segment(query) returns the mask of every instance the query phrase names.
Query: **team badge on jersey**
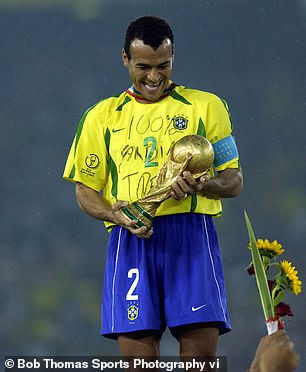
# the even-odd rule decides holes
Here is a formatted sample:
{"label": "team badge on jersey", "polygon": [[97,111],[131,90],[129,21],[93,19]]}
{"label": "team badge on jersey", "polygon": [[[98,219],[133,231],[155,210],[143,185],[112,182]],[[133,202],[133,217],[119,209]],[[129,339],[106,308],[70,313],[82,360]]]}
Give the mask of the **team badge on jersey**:
{"label": "team badge on jersey", "polygon": [[188,120],[184,116],[180,115],[178,116],[177,116],[172,119],[173,125],[175,129],[182,130],[187,129]]}
{"label": "team badge on jersey", "polygon": [[127,310],[128,318],[131,321],[135,321],[137,319],[139,312],[139,308],[135,305],[130,305]]}

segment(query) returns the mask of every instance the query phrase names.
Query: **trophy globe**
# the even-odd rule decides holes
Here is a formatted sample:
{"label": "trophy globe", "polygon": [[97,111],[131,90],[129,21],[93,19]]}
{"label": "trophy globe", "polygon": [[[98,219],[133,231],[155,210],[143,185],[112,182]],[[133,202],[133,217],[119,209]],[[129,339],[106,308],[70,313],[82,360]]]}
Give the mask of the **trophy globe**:
{"label": "trophy globe", "polygon": [[184,163],[187,159],[187,164],[185,170],[189,171],[193,176],[195,178],[197,178],[204,174],[212,165],[214,160],[214,152],[212,144],[204,137],[197,135],[188,135],[183,137],[175,143],[171,150],[170,155],[171,160],[177,163]]}

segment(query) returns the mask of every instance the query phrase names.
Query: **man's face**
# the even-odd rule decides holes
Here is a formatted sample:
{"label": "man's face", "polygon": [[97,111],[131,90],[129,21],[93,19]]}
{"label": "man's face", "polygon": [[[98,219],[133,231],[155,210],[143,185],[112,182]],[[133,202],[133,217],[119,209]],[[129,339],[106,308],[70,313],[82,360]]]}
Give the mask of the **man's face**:
{"label": "man's face", "polygon": [[172,52],[172,45],[170,39],[165,39],[158,49],[154,50],[151,46],[144,44],[142,40],[134,39],[130,46],[130,51],[131,59],[129,60],[124,50],[122,51],[122,55],[124,66],[128,68],[129,72],[130,78],[136,90],[142,94],[144,98],[153,102],[159,99],[163,92],[168,86],[170,77],[172,70],[173,57]]}

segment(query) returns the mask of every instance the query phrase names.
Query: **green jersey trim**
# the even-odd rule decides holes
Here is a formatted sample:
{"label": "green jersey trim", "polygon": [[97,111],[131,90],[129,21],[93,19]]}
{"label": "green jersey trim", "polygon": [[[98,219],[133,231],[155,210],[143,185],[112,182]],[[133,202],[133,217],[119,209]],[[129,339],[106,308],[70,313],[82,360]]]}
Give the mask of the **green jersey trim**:
{"label": "green jersey trim", "polygon": [[172,98],[181,102],[188,105],[193,105],[190,102],[181,95],[174,90],[170,93],[170,95]]}
{"label": "green jersey trim", "polygon": [[129,96],[126,96],[124,102],[117,107],[115,111],[122,111],[123,106],[132,100],[131,99]]}
{"label": "green jersey trim", "polygon": [[200,135],[206,138],[206,131],[205,126],[201,118],[199,120],[197,132],[197,135]]}
{"label": "green jersey trim", "polygon": [[85,121],[86,118],[89,112],[93,109],[100,103],[104,100],[102,100],[98,102],[85,111],[85,112],[82,117],[79,123],[75,138],[75,144],[74,155],[75,155],[77,147],[82,131]]}
{"label": "green jersey trim", "polygon": [[112,181],[111,193],[118,202],[118,171],[115,163],[110,155],[109,149],[110,145],[110,140],[111,134],[108,128],[107,129],[105,135],[105,142],[108,155],[109,168],[110,170]]}
{"label": "green jersey trim", "polygon": [[223,104],[228,114],[229,119],[231,124],[231,128],[233,131],[233,125],[231,117],[231,114],[227,103],[224,99],[220,98],[219,98]]}
{"label": "green jersey trim", "polygon": [[[77,130],[75,137],[74,150],[74,157],[75,157],[78,144],[79,140],[80,139],[84,124],[87,116],[90,111],[101,102],[104,100],[101,100],[95,104],[88,109],[86,110],[81,119],[79,122]],[[73,180],[74,179],[76,168],[74,163],[69,174],[69,179]]]}
{"label": "green jersey trim", "polygon": [[74,163],[73,166],[69,175],[69,179],[74,179],[76,168]]}
{"label": "green jersey trim", "polygon": [[191,198],[191,205],[190,212],[193,213],[196,211],[197,203],[197,195],[195,194],[193,194]]}

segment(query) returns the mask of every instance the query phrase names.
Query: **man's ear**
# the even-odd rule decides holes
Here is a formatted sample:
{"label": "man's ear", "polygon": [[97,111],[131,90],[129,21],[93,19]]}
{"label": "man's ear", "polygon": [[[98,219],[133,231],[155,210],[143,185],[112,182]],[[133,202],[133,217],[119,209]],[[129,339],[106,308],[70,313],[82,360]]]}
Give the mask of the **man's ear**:
{"label": "man's ear", "polygon": [[129,66],[129,60],[126,52],[123,47],[122,52],[122,60],[125,67],[128,68]]}

